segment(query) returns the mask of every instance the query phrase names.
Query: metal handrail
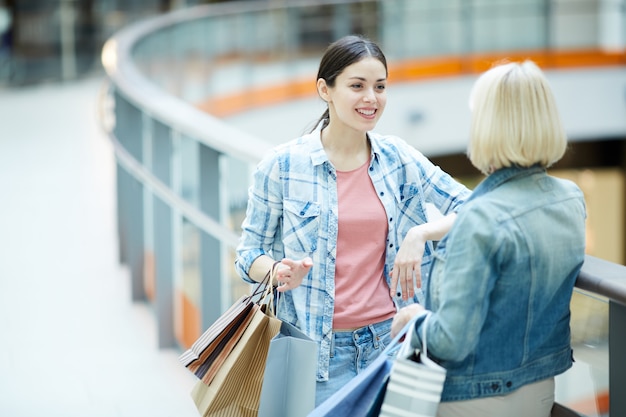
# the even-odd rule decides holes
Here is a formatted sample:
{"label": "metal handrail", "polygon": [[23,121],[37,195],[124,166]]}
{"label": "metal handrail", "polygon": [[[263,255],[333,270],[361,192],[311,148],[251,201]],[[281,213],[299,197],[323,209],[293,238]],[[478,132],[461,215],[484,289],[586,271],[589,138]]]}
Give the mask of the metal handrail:
{"label": "metal handrail", "polygon": [[586,255],[584,263],[576,282],[576,287],[583,290],[602,296],[626,306],[626,266],[621,265],[588,255]]}
{"label": "metal handrail", "polygon": [[[191,105],[187,102],[161,89],[141,74],[132,57],[133,50],[139,42],[149,34],[205,16],[242,12],[242,6],[225,3],[181,10],[133,24],[119,31],[103,45],[102,62],[105,70],[111,81],[126,98],[160,121],[190,135],[209,147],[230,155],[236,155],[240,159],[250,162],[258,162],[260,156],[272,146],[260,138],[250,135]],[[243,11],[263,10],[263,6],[246,3]]]}

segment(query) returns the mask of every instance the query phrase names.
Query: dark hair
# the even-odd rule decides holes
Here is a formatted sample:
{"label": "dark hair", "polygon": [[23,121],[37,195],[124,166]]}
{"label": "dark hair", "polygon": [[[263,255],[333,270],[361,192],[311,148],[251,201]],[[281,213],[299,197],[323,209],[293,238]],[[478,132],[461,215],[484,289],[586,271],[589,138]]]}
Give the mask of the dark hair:
{"label": "dark hair", "polygon": [[[368,57],[372,57],[378,59],[384,66],[387,74],[387,62],[385,56],[378,45],[372,41],[360,35],[348,35],[330,44],[323,56],[320,63],[316,80],[324,79],[329,87],[334,87],[336,79],[343,71],[347,67]],[[324,121],[322,128],[326,127],[329,122],[329,111],[327,108],[311,131],[315,129],[320,122]]]}

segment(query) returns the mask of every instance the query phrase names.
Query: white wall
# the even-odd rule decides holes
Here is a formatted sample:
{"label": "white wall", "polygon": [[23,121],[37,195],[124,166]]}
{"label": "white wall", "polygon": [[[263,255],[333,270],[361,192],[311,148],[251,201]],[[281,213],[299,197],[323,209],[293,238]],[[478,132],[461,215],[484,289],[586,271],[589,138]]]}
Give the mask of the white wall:
{"label": "white wall", "polygon": [[[465,152],[469,122],[468,98],[475,76],[466,76],[404,84],[390,84],[388,91],[388,103],[384,114],[376,129],[380,133],[394,134],[403,138],[428,156]],[[546,72],[554,91],[569,138],[574,141],[615,137],[626,137],[626,68],[601,68],[552,71]],[[315,98],[301,100],[245,112],[225,119],[245,131],[277,144],[301,135],[324,111],[324,103]]]}

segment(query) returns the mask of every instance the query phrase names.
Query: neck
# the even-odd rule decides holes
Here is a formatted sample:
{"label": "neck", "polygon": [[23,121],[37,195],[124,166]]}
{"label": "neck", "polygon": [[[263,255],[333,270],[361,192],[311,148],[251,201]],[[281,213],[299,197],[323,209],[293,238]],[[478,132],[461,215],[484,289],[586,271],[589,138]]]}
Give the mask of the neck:
{"label": "neck", "polygon": [[340,130],[334,129],[329,124],[321,133],[321,140],[325,151],[330,161],[336,169],[343,171],[347,171],[355,169],[363,165],[369,159],[370,149],[369,142],[365,133],[352,130],[350,131],[346,129]]}

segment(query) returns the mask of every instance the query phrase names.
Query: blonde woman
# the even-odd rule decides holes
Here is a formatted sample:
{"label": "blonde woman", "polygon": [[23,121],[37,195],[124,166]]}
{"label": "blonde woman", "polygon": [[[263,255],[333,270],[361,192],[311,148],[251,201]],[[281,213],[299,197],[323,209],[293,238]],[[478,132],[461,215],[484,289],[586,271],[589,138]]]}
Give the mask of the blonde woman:
{"label": "blonde woman", "polygon": [[[471,197],[460,209],[454,225],[437,247],[423,306],[416,304],[400,310],[392,324],[393,335],[412,317],[419,315],[412,344],[421,348],[425,336],[428,341],[428,354],[448,370],[438,416],[465,416],[549,417],[554,400],[554,377],[572,366],[569,305],[575,281],[584,259],[586,210],[582,192],[574,183],[549,176],[546,169],[562,157],[566,149],[566,138],[551,89],[542,71],[531,61],[496,66],[478,78],[471,95],[472,120],[468,153],[472,164],[487,176],[475,189]],[[426,326],[423,318],[430,315]]]}

